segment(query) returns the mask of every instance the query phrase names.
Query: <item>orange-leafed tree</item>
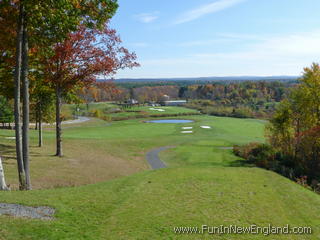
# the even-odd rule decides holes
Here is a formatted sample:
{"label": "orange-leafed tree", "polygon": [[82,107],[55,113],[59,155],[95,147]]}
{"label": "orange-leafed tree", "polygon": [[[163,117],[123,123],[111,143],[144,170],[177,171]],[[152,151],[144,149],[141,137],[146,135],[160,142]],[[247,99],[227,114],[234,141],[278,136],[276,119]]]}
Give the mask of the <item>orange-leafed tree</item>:
{"label": "orange-leafed tree", "polygon": [[115,100],[116,96],[120,94],[121,90],[116,86],[112,80],[107,81],[97,82],[96,86],[100,91],[100,99],[103,101],[111,100]]}
{"label": "orange-leafed tree", "polygon": [[77,31],[72,33],[62,42],[58,43],[53,46],[53,56],[49,58],[43,59],[45,66],[45,76],[48,83],[55,91],[56,101],[56,156],[63,156],[62,148],[61,112],[61,107],[63,96],[77,87],[88,85],[92,83],[96,80],[97,75],[112,76],[120,69],[136,67],[140,65],[136,61],[136,54],[130,52],[125,48],[121,46],[121,40],[114,29],[110,29],[106,23],[102,29],[89,29],[84,26],[80,26]]}
{"label": "orange-leafed tree", "polygon": [[[42,0],[0,0],[0,76],[1,80],[5,79],[4,84],[0,84],[0,91],[3,89],[11,94],[14,92],[14,107],[16,142],[16,151],[19,179],[19,185],[20,189],[27,190],[31,189],[29,165],[29,107],[30,103],[29,98],[29,76],[31,72],[29,68],[32,61],[29,57],[33,48],[37,48],[38,54],[42,54],[46,55],[50,54],[50,46],[56,42],[63,41],[69,33],[76,30],[80,23],[81,23],[91,28],[100,27],[113,16],[118,6],[117,0]],[[31,69],[38,70],[36,66]]]}

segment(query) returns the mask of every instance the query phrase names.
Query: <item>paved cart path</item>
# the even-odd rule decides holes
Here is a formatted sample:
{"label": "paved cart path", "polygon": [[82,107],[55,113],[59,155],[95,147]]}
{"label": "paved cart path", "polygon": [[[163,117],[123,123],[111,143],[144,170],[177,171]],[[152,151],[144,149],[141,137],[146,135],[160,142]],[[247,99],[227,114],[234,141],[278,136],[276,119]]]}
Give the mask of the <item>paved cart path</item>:
{"label": "paved cart path", "polygon": [[158,169],[165,168],[167,167],[164,162],[163,163],[159,157],[159,153],[162,151],[172,148],[174,148],[174,146],[167,146],[165,147],[161,147],[150,151],[146,154],[146,158],[148,162],[152,169]]}

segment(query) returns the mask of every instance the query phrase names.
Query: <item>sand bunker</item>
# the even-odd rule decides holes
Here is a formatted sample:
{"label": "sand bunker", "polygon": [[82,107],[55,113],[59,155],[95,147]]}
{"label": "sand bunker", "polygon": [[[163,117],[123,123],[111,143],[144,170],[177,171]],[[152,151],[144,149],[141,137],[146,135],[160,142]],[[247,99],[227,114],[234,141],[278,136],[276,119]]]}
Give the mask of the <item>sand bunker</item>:
{"label": "sand bunker", "polygon": [[188,133],[193,133],[193,131],[182,131],[180,132],[185,134]]}
{"label": "sand bunker", "polygon": [[211,127],[209,126],[200,126],[201,128],[206,129],[211,129]]}
{"label": "sand bunker", "polygon": [[182,129],[186,130],[191,129],[193,129],[193,127],[182,127]]}
{"label": "sand bunker", "polygon": [[159,120],[155,120],[145,121],[145,123],[189,123],[193,122],[192,120],[188,120],[176,119],[161,119]]}
{"label": "sand bunker", "polygon": [[166,111],[164,109],[150,108],[148,109],[150,110],[162,112]]}

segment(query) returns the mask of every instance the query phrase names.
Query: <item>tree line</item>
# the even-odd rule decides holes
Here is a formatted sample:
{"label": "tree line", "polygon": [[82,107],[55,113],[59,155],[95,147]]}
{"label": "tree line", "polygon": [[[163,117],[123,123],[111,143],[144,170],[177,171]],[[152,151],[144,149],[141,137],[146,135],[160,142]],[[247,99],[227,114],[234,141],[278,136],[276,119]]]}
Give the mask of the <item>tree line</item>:
{"label": "tree line", "polygon": [[129,51],[121,45],[121,40],[114,29],[109,28],[108,20],[114,15],[118,7],[117,0],[54,0],[0,0],[0,94],[5,97],[7,102],[13,100],[14,104],[14,124],[16,144],[16,154],[20,189],[25,190],[31,189],[29,158],[29,130],[30,116],[30,110],[35,112],[35,120],[38,124],[40,134],[43,118],[55,111],[56,133],[56,156],[62,157],[63,153],[62,149],[61,108],[62,100],[76,98],[76,91],[95,82],[96,76],[101,75],[110,77],[115,74],[118,69],[137,67],[136,54]]}
{"label": "tree line", "polygon": [[287,95],[289,88],[294,86],[294,83],[288,82],[278,82],[274,81],[270,82],[260,81],[245,81],[243,82],[238,82],[227,84],[218,84],[194,85],[181,87],[179,90],[179,97],[184,98],[189,100],[189,107],[198,109],[204,113],[212,115],[221,116],[237,117],[244,118],[248,117],[259,118],[270,118],[274,112],[277,105],[280,101],[287,97]]}
{"label": "tree line", "polygon": [[253,143],[246,146],[235,148],[235,152],[249,161],[261,167],[276,171],[283,175],[300,183],[305,186],[311,187],[320,193],[320,65],[315,63],[311,66],[304,69],[303,75],[299,80],[299,84],[292,88],[287,98],[281,102],[266,128],[267,143],[263,144]]}

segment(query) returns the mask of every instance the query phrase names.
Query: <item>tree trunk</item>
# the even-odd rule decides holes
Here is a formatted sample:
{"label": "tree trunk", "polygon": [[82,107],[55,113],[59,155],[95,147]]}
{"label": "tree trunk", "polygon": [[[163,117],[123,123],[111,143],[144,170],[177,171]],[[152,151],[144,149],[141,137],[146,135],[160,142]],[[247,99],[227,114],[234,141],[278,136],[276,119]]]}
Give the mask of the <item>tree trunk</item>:
{"label": "tree trunk", "polygon": [[35,130],[38,130],[38,122],[39,116],[38,115],[38,111],[36,108],[35,115]]}
{"label": "tree trunk", "polygon": [[23,21],[24,10],[22,4],[20,4],[19,17],[17,31],[16,55],[16,60],[15,73],[14,80],[15,78],[14,99],[14,110],[15,126],[16,148],[16,154],[18,169],[19,183],[19,187],[21,190],[25,189],[25,173],[22,154],[22,137],[21,124],[20,101],[20,93],[21,71],[22,44],[23,26]]}
{"label": "tree trunk", "polygon": [[41,147],[42,147],[43,143],[42,130],[42,116],[41,103],[39,103],[38,116],[38,146]]}
{"label": "tree trunk", "polygon": [[61,111],[62,93],[61,89],[58,85],[56,88],[56,156],[62,157],[63,156],[62,147],[62,138],[61,117]]}
{"label": "tree trunk", "polygon": [[3,167],[2,162],[1,156],[0,158],[0,190],[9,190],[9,189],[6,184],[5,179]]}
{"label": "tree trunk", "polygon": [[29,90],[28,67],[28,41],[27,28],[26,17],[24,17],[23,37],[22,46],[22,53],[21,76],[22,87],[23,101],[23,122],[22,137],[23,159],[26,181],[26,190],[30,190],[31,188],[30,176],[29,165]]}

